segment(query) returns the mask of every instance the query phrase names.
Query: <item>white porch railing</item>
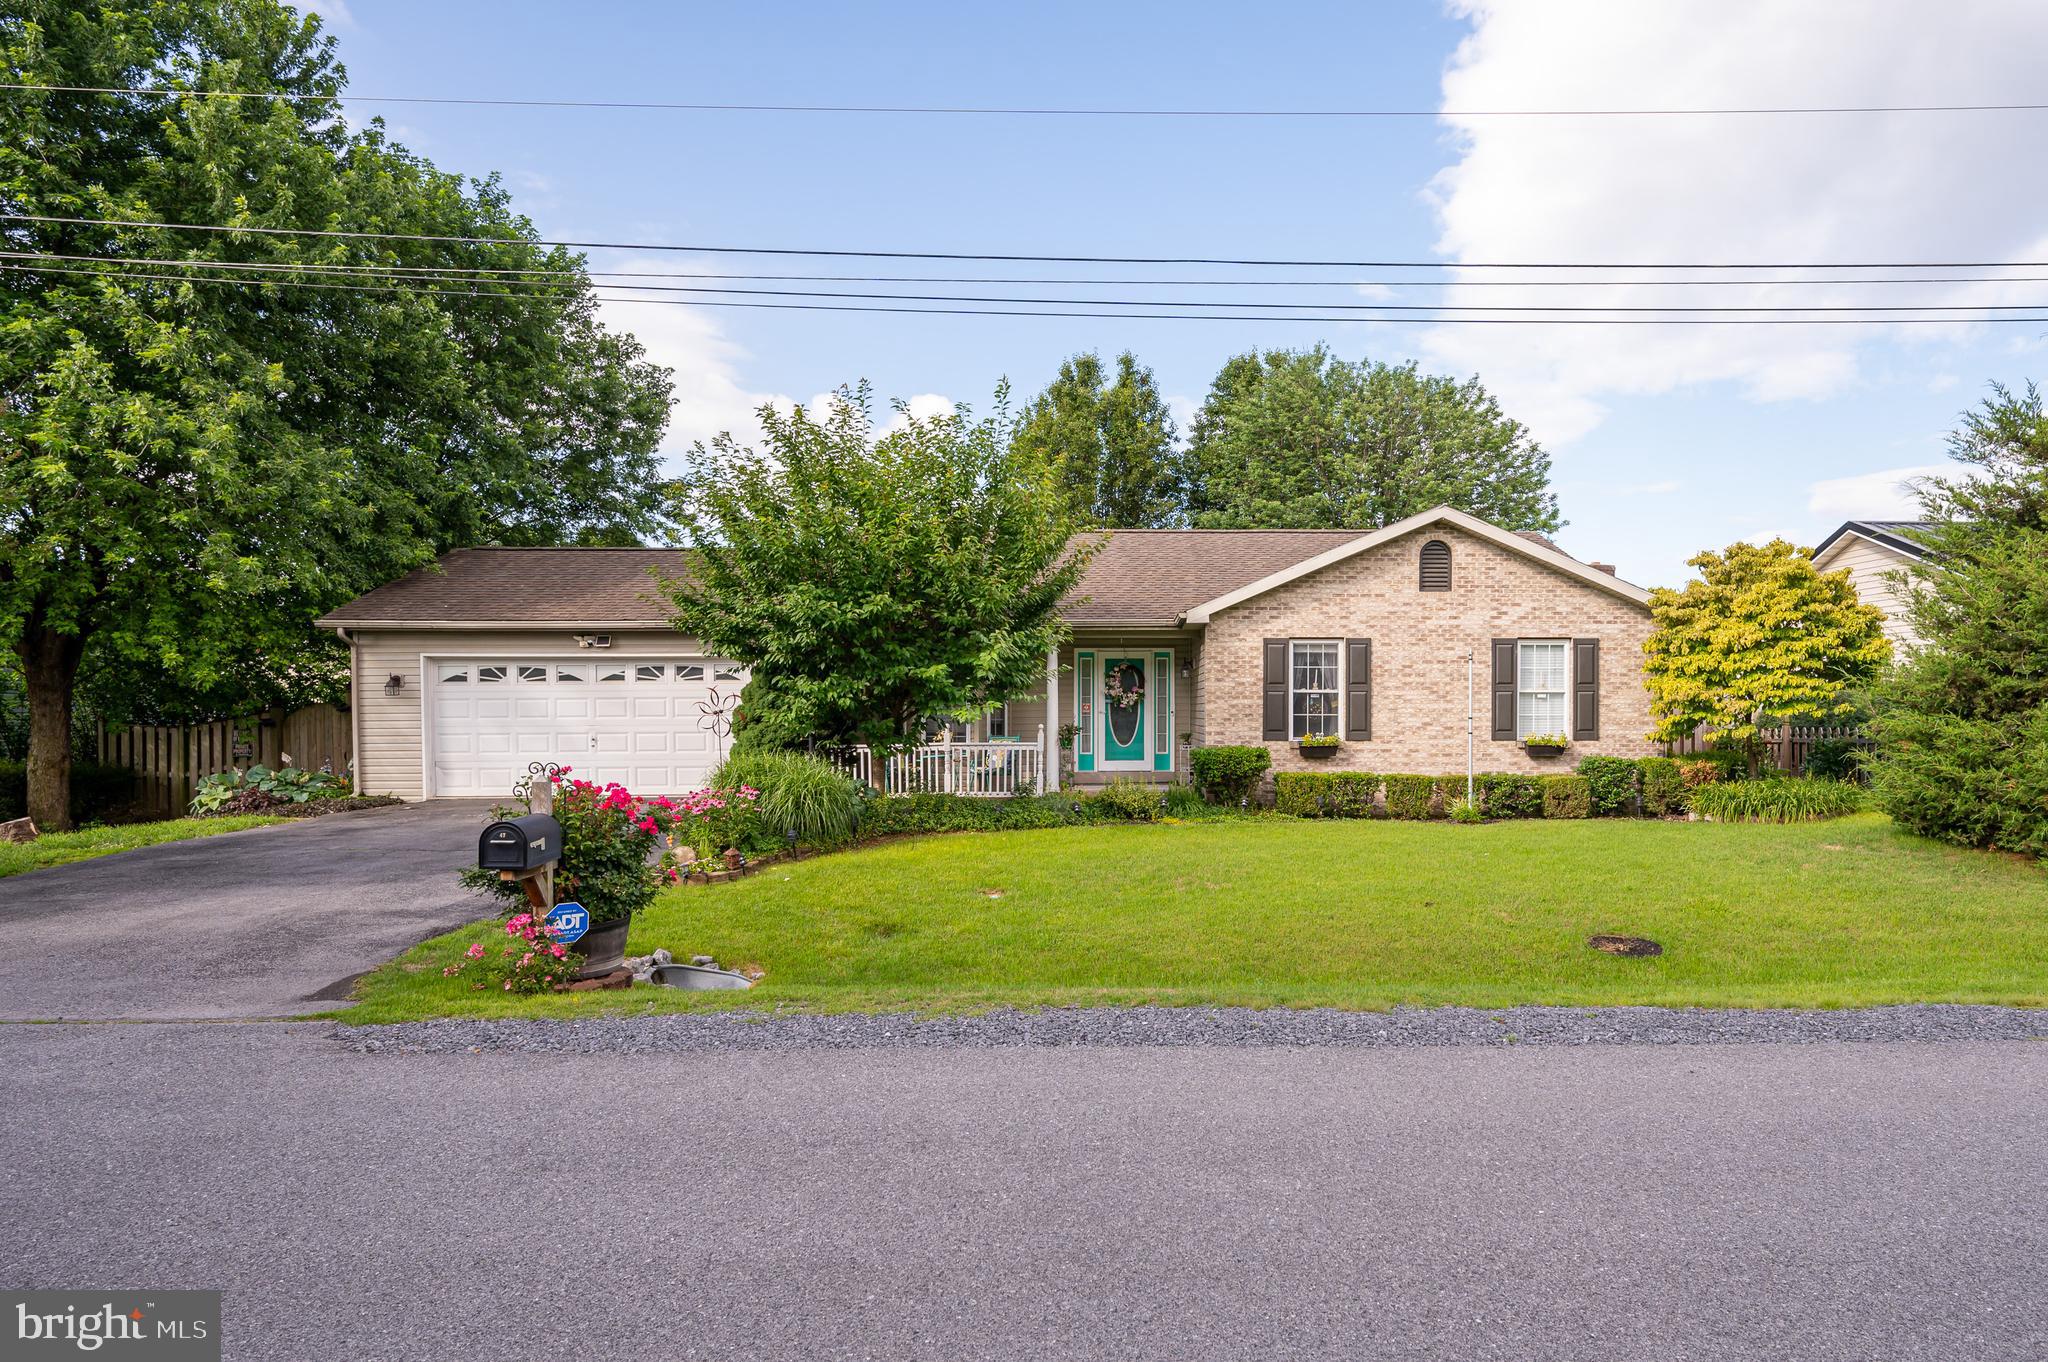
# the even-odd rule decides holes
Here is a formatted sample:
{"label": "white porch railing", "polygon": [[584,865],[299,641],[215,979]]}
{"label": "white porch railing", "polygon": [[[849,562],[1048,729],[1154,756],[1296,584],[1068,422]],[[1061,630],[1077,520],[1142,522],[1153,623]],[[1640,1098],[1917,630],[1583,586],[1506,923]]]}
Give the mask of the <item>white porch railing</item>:
{"label": "white porch railing", "polygon": [[887,796],[934,791],[982,798],[1042,793],[1045,789],[1044,732],[1041,724],[1037,740],[952,741],[943,733],[938,742],[888,754],[881,760],[866,746],[853,748],[839,763],[857,780]]}

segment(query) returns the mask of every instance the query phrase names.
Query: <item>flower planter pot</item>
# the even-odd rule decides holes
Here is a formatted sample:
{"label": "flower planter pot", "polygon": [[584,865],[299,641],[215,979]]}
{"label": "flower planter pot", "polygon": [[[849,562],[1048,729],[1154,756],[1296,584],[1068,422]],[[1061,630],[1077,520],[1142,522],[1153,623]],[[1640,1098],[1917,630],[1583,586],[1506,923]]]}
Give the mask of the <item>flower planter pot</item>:
{"label": "flower planter pot", "polygon": [[592,925],[572,948],[586,955],[586,961],[575,977],[580,980],[597,978],[624,968],[624,950],[631,922],[630,915]]}
{"label": "flower planter pot", "polygon": [[1565,745],[1557,744],[1525,744],[1525,750],[1531,757],[1540,758],[1553,758],[1563,755],[1567,749]]}
{"label": "flower planter pot", "polygon": [[1339,745],[1312,746],[1308,745],[1298,745],[1298,751],[1303,758],[1309,760],[1327,760],[1333,757],[1341,750]]}

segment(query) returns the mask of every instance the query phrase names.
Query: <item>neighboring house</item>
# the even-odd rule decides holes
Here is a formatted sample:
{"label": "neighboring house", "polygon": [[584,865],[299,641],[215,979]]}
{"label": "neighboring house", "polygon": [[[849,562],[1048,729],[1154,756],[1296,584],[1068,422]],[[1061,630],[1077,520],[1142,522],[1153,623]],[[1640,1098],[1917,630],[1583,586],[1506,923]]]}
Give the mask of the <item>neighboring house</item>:
{"label": "neighboring house", "polygon": [[[1157,782],[1185,779],[1190,746],[1263,743],[1280,769],[1452,772],[1466,767],[1469,657],[1476,768],[1485,771],[1560,771],[1585,754],[1652,755],[1650,703],[1640,672],[1651,624],[1647,592],[1534,536],[1441,507],[1376,531],[1136,530],[1111,533],[1065,614],[1074,638],[1049,659],[1044,692],[1003,706],[958,736],[984,762],[1031,747],[1024,771],[1059,770],[1059,728],[1075,725],[1071,779],[1085,786],[1125,777]],[[745,673],[669,630],[653,574],[686,570],[678,550],[594,549],[463,549],[323,617],[352,646],[359,784],[408,797],[503,795],[532,760],[553,760],[654,793],[695,787],[717,760],[718,739],[701,725],[714,690],[729,698]],[[1520,738],[1563,731],[1574,745],[1562,763],[1530,757]],[[1323,761],[1304,758],[1294,744],[1305,734],[1337,734],[1343,746]],[[1136,695],[1118,704],[1111,687]]]}
{"label": "neighboring house", "polygon": [[1927,550],[1912,536],[1933,527],[1925,521],[1848,521],[1824,538],[1815,549],[1813,558],[1816,568],[1827,573],[1846,569],[1861,601],[1883,611],[1886,633],[1896,646],[1911,647],[1920,642],[1906,615],[1907,593],[1895,578],[1927,558]]}

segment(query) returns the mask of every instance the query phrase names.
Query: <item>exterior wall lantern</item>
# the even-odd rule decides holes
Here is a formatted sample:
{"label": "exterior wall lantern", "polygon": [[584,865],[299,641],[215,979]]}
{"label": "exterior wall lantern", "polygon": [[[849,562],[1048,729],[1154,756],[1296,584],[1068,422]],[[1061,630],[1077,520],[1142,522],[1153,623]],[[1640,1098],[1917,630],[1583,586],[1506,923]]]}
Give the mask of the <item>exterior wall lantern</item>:
{"label": "exterior wall lantern", "polygon": [[402,693],[404,686],[404,678],[402,674],[390,674],[383,687],[384,693],[389,696],[396,696]]}

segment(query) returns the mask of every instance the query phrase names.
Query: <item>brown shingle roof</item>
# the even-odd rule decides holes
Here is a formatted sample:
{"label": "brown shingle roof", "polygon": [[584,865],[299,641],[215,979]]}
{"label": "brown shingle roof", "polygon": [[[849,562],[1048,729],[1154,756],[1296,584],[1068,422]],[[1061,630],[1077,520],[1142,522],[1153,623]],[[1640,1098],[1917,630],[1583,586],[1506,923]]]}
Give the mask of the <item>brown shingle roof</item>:
{"label": "brown shingle roof", "polygon": [[1184,611],[1362,536],[1359,530],[1122,530],[1114,532],[1090,563],[1066,617],[1075,623],[1173,623]]}
{"label": "brown shingle roof", "polygon": [[688,556],[683,550],[639,548],[477,548],[451,551],[437,562],[364,594],[324,616],[320,623],[345,626],[378,622],[401,622],[419,625],[474,623],[531,623],[544,626],[663,625],[671,612],[657,589],[654,569],[674,577],[684,572]]}
{"label": "brown shingle roof", "polygon": [[[685,572],[688,554],[683,550],[636,548],[480,548],[451,551],[438,562],[371,591],[323,616],[322,624],[347,626],[377,623],[432,625],[532,623],[539,626],[662,625],[670,617],[650,570],[674,576]],[[1362,532],[1313,530],[1127,530],[1114,532],[1090,563],[1067,617],[1076,623],[1173,623],[1187,609],[1356,538]]]}
{"label": "brown shingle roof", "polygon": [[[373,590],[324,616],[324,625],[398,623],[422,626],[490,623],[585,627],[666,624],[670,611],[656,588],[653,570],[675,577],[686,571],[685,550],[638,548],[478,548],[452,551],[433,565]],[[1188,610],[1363,536],[1359,530],[1116,530],[1091,561],[1066,615],[1075,624],[1173,624]],[[1524,532],[1526,538],[1553,548],[1542,535]]]}

